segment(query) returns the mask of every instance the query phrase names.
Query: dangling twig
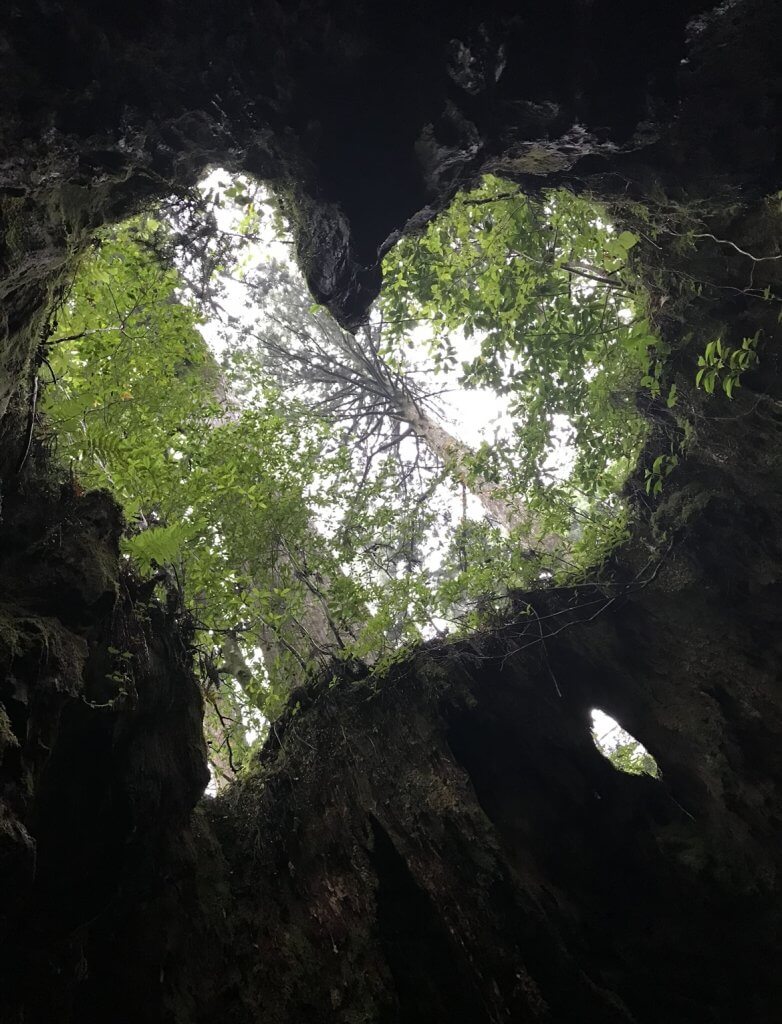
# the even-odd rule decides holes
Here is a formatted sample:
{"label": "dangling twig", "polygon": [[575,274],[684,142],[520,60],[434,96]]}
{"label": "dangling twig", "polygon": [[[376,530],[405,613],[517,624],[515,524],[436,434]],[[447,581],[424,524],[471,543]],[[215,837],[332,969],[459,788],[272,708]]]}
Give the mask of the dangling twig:
{"label": "dangling twig", "polygon": [[25,465],[30,453],[34,430],[38,393],[39,379],[36,373],[33,385],[32,399],[26,443],[24,451],[21,457],[16,470],[16,475],[20,474]]}

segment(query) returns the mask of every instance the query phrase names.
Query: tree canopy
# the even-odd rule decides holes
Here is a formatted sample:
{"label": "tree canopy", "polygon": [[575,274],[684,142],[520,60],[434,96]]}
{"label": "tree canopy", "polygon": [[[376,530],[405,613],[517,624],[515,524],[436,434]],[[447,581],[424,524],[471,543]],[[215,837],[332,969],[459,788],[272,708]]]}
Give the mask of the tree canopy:
{"label": "tree canopy", "polygon": [[[579,504],[579,495],[602,500],[615,494],[637,457],[643,428],[634,403],[639,386],[659,393],[657,350],[660,344],[645,315],[627,257],[638,240],[630,231],[614,232],[594,204],[562,190],[539,197],[526,196],[516,187],[489,176],[476,191],[458,196],[446,212],[419,235],[403,240],[386,258],[381,306],[389,337],[401,344],[414,326],[426,325],[428,347],[437,368],[459,368],[460,383],[466,388],[485,388],[504,399],[512,423],[508,444],[483,449],[479,458],[497,472],[504,471],[528,499],[553,509],[555,491],[567,505]],[[573,449],[572,468],[565,485],[557,484],[547,460],[563,422]],[[459,354],[459,338],[473,341],[468,357]]]}
{"label": "tree canopy", "polygon": [[[256,186],[240,179],[204,196],[175,201],[97,236],[56,316],[48,350],[46,424],[64,466],[81,487],[109,487],[128,518],[124,552],[155,584],[175,589],[196,623],[196,655],[211,706],[213,761],[224,774],[246,753],[245,734],[260,731],[298,681],[340,662],[386,663],[410,643],[474,627],[505,609],[508,592],[544,579],[570,579],[601,558],[623,534],[627,516],[618,490],[636,460],[643,432],[633,401],[639,387],[657,388],[655,340],[639,306],[628,258],[636,237],[612,229],[590,202],[559,191],[535,198],[490,177],[417,235],[400,243],[385,259],[382,299],[365,328],[349,335],[312,301],[292,264],[262,255],[262,222],[283,226]],[[483,440],[475,447],[459,436],[458,415],[486,420]],[[204,339],[208,318],[223,311],[222,346],[213,352]],[[450,395],[473,391],[479,404],[449,408]],[[229,288],[239,281],[246,309],[239,314]],[[479,401],[497,412],[494,437]],[[235,210],[228,228],[218,224],[220,207]]]}

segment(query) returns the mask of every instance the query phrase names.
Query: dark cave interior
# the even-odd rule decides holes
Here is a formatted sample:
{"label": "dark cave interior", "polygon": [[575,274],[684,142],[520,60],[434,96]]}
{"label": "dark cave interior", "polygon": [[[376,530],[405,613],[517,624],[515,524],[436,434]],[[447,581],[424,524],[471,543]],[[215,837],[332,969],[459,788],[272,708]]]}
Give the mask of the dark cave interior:
{"label": "dark cave interior", "polygon": [[[0,14],[0,288],[0,877],[0,1013],[4,1022],[280,1022],[642,1022],[646,1024],[769,1024],[780,1017],[782,703],[779,684],[782,562],[779,317],[782,160],[782,8],[772,0],[712,4],[557,0],[519,5],[303,3],[149,1],[118,7],[36,0]],[[699,237],[683,247],[674,234],[644,249],[642,272],[662,305],[672,274],[706,283],[660,316],[671,354],[668,371],[687,396],[694,436],[685,464],[613,558],[610,588],[543,591],[518,597],[559,624],[545,643],[527,644],[522,628],[501,627],[444,649],[424,647],[370,689],[354,678],[297,692],[266,745],[256,772],[216,801],[201,799],[207,780],[199,689],[190,667],[187,630],[174,608],[142,609],[136,582],[119,568],[120,513],[107,495],[53,486],[37,458],[21,462],[46,315],[95,227],[122,218],[216,162],[272,182],[285,194],[297,231],[297,255],[315,297],[347,325],[359,322],[379,287],[379,258],[400,232],[413,230],[486,170],[536,189],[556,184],[599,196],[620,222],[636,209],[699,212]],[[693,386],[694,357],[717,332],[738,340],[761,331],[761,363],[729,407],[707,404]],[[599,755],[589,736],[589,711],[602,707],[648,746],[663,778],[623,776]],[[112,704],[106,652],[119,636],[140,659],[135,700]],[[648,410],[655,430],[671,428],[664,410]],[[605,605],[598,618],[584,609],[596,597]]]}

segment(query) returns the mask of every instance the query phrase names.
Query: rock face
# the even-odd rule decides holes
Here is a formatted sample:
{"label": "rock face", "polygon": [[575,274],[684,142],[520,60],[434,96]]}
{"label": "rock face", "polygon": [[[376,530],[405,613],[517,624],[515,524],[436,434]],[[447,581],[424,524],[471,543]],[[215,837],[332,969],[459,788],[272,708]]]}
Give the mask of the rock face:
{"label": "rock face", "polygon": [[[1,942],[5,952],[3,998],[30,1004],[42,1020],[60,1016],[64,992],[48,981],[53,953],[70,966],[84,929],[117,900],[120,881],[133,877],[140,851],[151,851],[166,829],[183,825],[207,782],[199,689],[191,673],[186,631],[162,607],[145,604],[136,582],[118,571],[120,517],[112,498],[98,491],[81,497],[69,485],[57,489],[28,477],[25,486],[6,499],[0,544],[0,665],[2,793],[0,808],[0,863],[4,884]],[[78,977],[78,964],[63,986],[67,991]],[[18,1019],[9,1005],[2,1019]]]}
{"label": "rock face", "polygon": [[[780,304],[780,201],[762,198],[780,187],[781,8],[771,0],[710,4],[581,2],[469,5],[258,4],[149,2],[123,7],[38,1],[3,13],[0,137],[3,320],[0,341],[0,973],[0,1016],[4,1022],[251,1022],[644,1022],[650,1024],[768,1024],[779,1015],[781,767],[780,650],[782,596]],[[300,690],[275,726],[256,772],[218,801],[198,801],[207,782],[198,689],[189,668],[187,623],[175,608],[153,605],[118,566],[119,517],[109,498],[47,483],[44,453],[27,451],[37,362],[49,305],[92,229],[193,178],[211,162],[249,170],[284,186],[297,221],[299,253],[315,294],[349,324],[360,318],[378,286],[378,258],[400,231],[420,223],[484,167],[534,187],[560,182],[595,191],[644,235],[638,263],[671,355],[665,372],[681,394],[676,413],[650,404],[650,454],[688,434],[687,457],[654,503],[638,481],[639,520],[633,536],[590,586],[517,596],[514,620],[454,647],[422,649],[380,680],[347,679]],[[760,363],[731,403],[692,390],[696,355],[718,334],[732,345],[760,331]],[[591,707],[612,713],[657,757],[663,779],[619,775],[594,748],[588,731]]]}

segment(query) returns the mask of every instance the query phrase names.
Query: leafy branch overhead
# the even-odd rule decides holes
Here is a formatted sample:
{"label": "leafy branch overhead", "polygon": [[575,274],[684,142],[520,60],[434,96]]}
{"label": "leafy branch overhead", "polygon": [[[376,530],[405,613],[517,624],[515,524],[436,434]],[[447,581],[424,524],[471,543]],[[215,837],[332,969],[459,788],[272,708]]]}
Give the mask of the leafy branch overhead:
{"label": "leafy branch overhead", "polygon": [[[397,340],[409,335],[412,324],[426,325],[428,346],[437,367],[459,368],[464,388],[485,388],[505,398],[513,424],[512,445],[507,452],[520,487],[529,488],[546,484],[546,457],[553,445],[559,416],[565,418],[575,451],[572,483],[581,490],[600,497],[615,493],[617,466],[627,471],[636,458],[642,425],[634,410],[639,377],[655,378],[660,344],[633,296],[634,282],[626,261],[638,238],[630,232],[613,233],[593,204],[565,192],[551,193],[540,201],[508,190],[505,182],[489,177],[477,192],[457,197],[450,209],[418,236],[404,240],[386,258],[382,309],[385,322]],[[473,341],[469,359],[460,355],[458,338]]]}

